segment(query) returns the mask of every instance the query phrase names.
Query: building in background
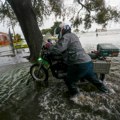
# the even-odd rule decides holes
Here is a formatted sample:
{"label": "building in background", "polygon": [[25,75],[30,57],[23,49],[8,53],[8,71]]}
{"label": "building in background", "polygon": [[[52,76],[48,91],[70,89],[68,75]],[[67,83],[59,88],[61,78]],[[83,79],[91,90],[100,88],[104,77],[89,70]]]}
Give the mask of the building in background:
{"label": "building in background", "polygon": [[7,33],[0,32],[0,46],[5,46],[10,44],[9,37]]}

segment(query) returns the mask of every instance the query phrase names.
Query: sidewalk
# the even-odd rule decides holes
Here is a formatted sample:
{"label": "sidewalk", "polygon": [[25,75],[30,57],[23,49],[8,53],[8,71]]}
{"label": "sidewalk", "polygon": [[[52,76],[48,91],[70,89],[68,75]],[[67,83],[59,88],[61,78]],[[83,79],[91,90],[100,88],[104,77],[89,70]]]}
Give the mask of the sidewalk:
{"label": "sidewalk", "polygon": [[16,51],[15,50],[15,55],[14,57],[10,47],[8,46],[6,47],[0,47],[0,66],[12,64],[15,64],[23,62],[27,62],[29,61],[25,58],[23,57],[28,56],[29,56],[29,50],[27,49],[20,49]]}

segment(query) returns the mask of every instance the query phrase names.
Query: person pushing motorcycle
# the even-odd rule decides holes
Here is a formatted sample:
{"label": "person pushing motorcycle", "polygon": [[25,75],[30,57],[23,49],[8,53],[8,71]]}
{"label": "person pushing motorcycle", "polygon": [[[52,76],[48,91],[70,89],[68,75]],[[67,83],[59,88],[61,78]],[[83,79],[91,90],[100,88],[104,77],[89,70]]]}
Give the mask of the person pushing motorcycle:
{"label": "person pushing motorcycle", "polygon": [[67,69],[67,76],[65,80],[65,83],[68,89],[71,96],[72,97],[79,95],[79,90],[76,84],[80,79],[84,78],[90,82],[94,85],[101,91],[105,93],[109,92],[108,91],[108,88],[104,85],[102,81],[98,79],[96,75],[93,70],[93,65],[92,61],[90,57],[85,51],[82,47],[82,46],[79,39],[75,34],[71,32],[71,28],[70,25],[65,24],[61,24],[57,30],[57,33],[59,33],[59,39],[55,46],[49,46],[49,48],[48,48],[51,54],[60,54],[62,53],[64,59],[66,64],[67,64],[68,68]]}

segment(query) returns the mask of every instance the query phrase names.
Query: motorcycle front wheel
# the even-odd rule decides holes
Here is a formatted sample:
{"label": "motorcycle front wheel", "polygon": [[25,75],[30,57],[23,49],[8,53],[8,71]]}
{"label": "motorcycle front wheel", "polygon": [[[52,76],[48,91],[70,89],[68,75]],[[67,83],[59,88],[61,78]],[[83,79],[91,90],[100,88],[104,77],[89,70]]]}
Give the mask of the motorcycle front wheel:
{"label": "motorcycle front wheel", "polygon": [[34,81],[39,82],[43,82],[44,80],[44,82],[48,81],[48,73],[47,69],[46,69],[42,66],[39,65],[39,64],[35,64],[31,66],[30,69],[30,73],[31,75],[34,80]]}

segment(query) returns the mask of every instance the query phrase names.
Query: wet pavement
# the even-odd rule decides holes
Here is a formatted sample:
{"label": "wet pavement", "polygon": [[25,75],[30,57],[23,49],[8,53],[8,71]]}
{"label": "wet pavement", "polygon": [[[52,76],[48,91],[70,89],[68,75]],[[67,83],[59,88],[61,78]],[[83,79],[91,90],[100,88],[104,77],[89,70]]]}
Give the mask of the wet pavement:
{"label": "wet pavement", "polygon": [[[111,93],[107,94],[103,94],[98,91],[94,86],[89,83],[85,84],[79,84],[79,86],[81,93],[78,100],[77,104],[69,100],[69,95],[67,91],[67,89],[63,81],[62,80],[58,80],[54,78],[51,76],[49,78],[49,86],[45,88],[44,84],[36,84],[33,80],[29,73],[29,71],[31,64],[28,62],[19,62],[15,64],[6,65],[0,66],[0,120],[119,120],[120,118],[120,73],[119,75],[120,69],[120,64],[116,63],[120,61],[120,55],[117,57],[112,59],[113,62],[111,66],[110,73],[106,75],[106,78],[104,82],[108,87],[111,91]],[[84,45],[85,46],[88,44]],[[91,50],[90,46],[89,47]],[[28,83],[29,80],[29,85]]]}
{"label": "wet pavement", "polygon": [[[49,79],[49,87],[45,87],[44,85],[41,85],[34,83],[29,73],[29,67],[32,65],[29,63],[20,63],[22,64],[11,65],[1,68],[0,73],[1,78],[0,79],[0,120],[74,120],[107,120],[119,120],[120,116],[120,100],[119,102],[120,96],[120,77],[119,72],[120,66],[115,66],[111,67],[111,72],[110,74],[106,76],[106,83],[109,88],[114,91],[114,93],[106,94],[99,93],[99,91],[90,84],[89,83],[84,85],[79,85],[81,92],[78,103],[76,104],[69,100],[69,96],[67,92],[66,86],[65,86],[63,81],[61,80],[57,80],[51,77]],[[30,80],[29,84],[27,85],[27,80]]]}

